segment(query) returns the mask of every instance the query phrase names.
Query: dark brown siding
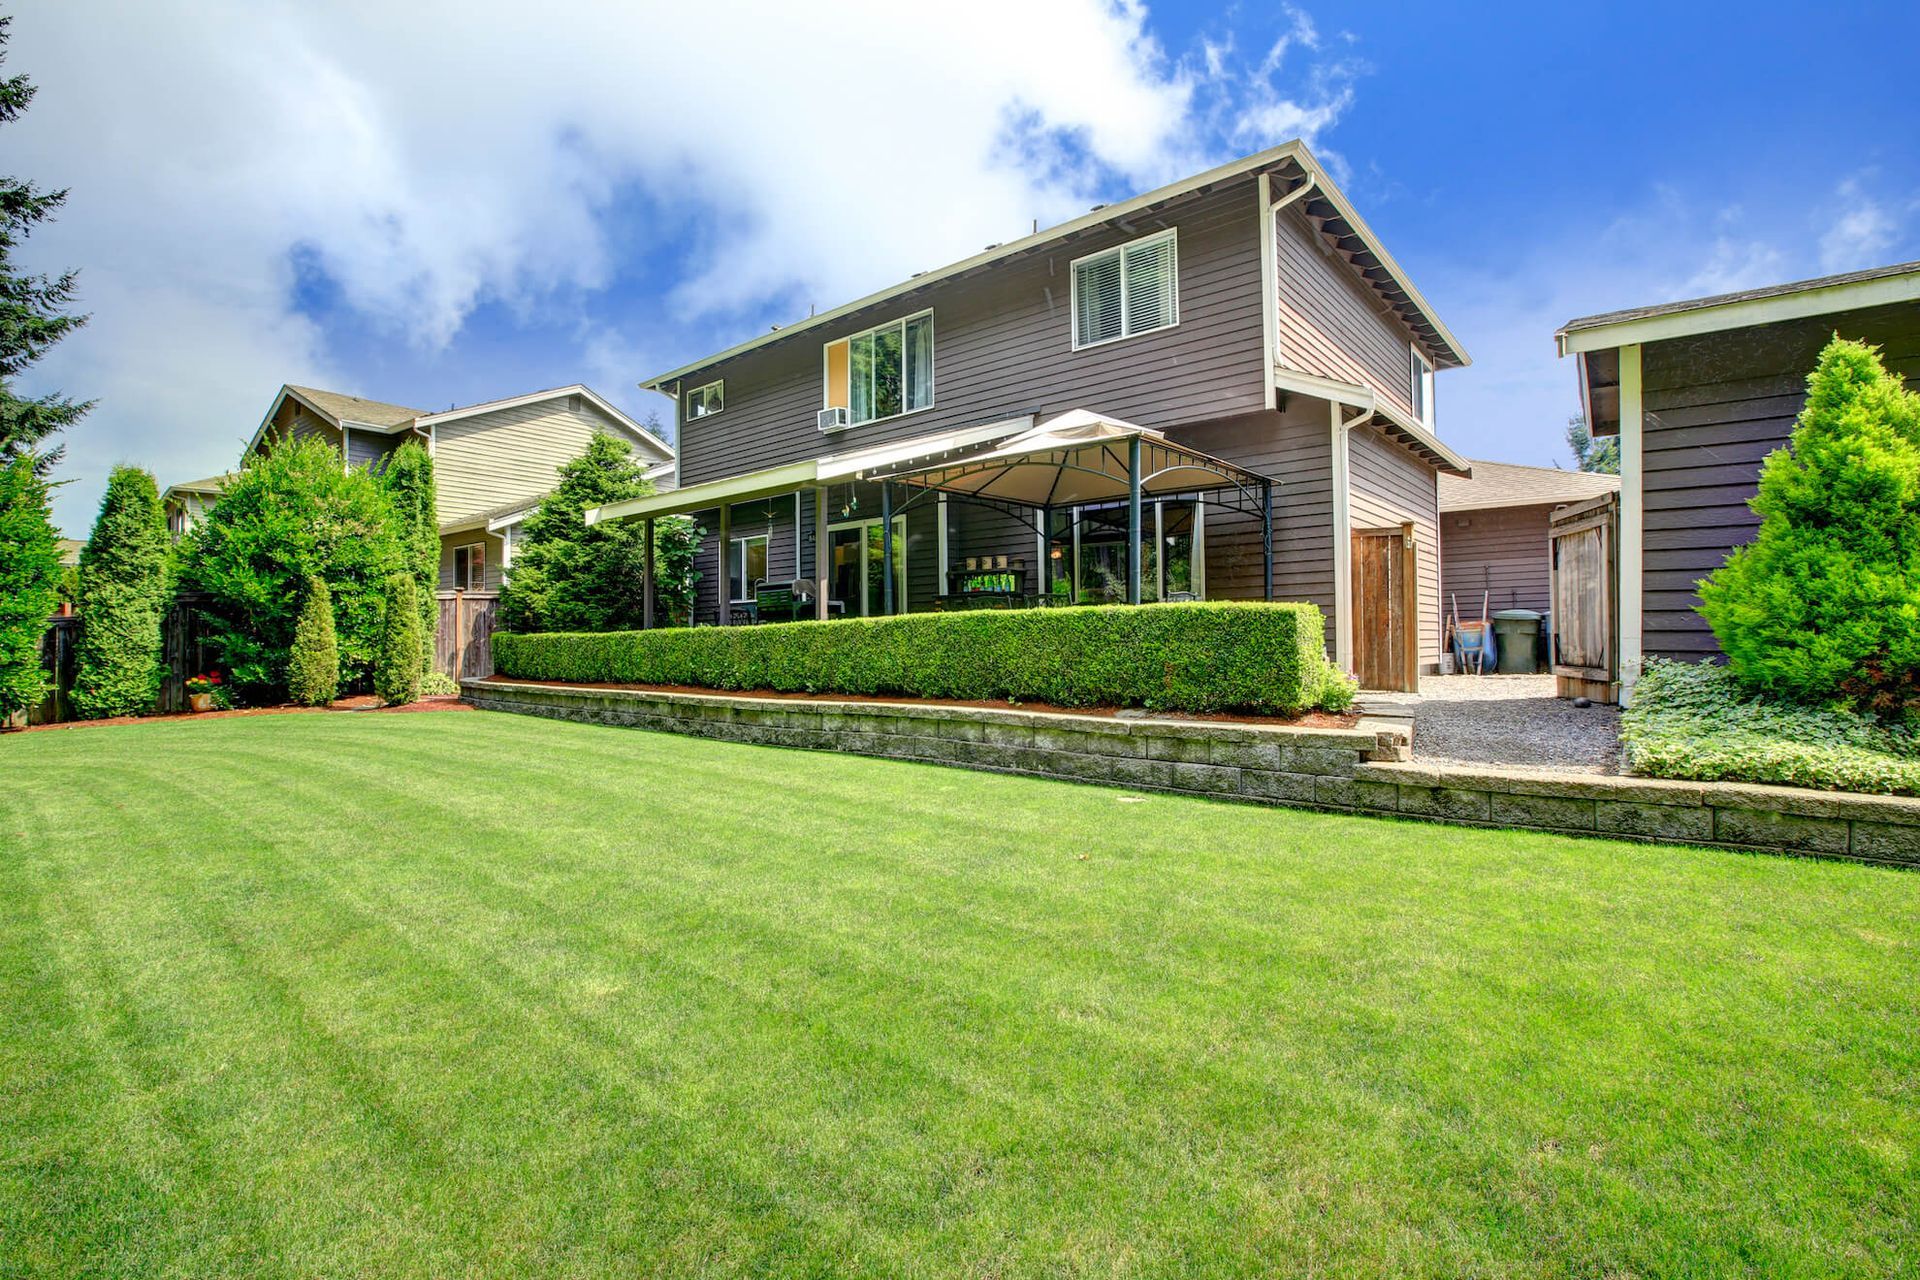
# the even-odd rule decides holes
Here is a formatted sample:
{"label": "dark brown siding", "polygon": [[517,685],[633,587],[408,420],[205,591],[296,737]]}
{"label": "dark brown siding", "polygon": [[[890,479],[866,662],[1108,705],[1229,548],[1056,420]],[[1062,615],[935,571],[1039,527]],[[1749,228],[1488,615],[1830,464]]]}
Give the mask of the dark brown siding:
{"label": "dark brown siding", "polygon": [[1484,597],[1490,610],[1521,608],[1545,612],[1550,609],[1549,580],[1548,518],[1554,504],[1453,512],[1443,514],[1443,616],[1450,616],[1456,597],[1463,617],[1477,617]]}
{"label": "dark brown siding", "polygon": [[[921,295],[897,299],[866,314],[806,331],[690,376],[689,385],[725,378],[726,406],[722,412],[681,425],[680,484],[689,485],[800,460],[1015,416],[1088,408],[1160,429],[1257,410],[1264,406],[1257,201],[1251,178],[1137,221],[1130,232],[1109,228],[1044,253],[994,266],[977,276],[940,282]],[[935,314],[935,405],[930,409],[824,436],[814,426],[823,396],[822,345],[887,320],[929,309]],[[1179,323],[1173,328],[1076,352],[1072,349],[1069,286],[1071,260],[1170,226],[1178,227]]]}
{"label": "dark brown siding", "polygon": [[1643,350],[1644,463],[1643,652],[1650,657],[1697,659],[1719,653],[1717,642],[1697,610],[1697,582],[1718,568],[1732,549],[1751,540],[1758,523],[1747,504],[1757,488],[1759,466],[1768,453],[1785,444],[1804,401],[1805,382],[1824,344],[1835,333],[1880,344],[1889,367],[1913,379],[1920,378],[1920,305],[1895,305],[1649,344]]}
{"label": "dark brown siding", "polygon": [[1298,205],[1281,210],[1275,218],[1277,303],[1277,362],[1283,367],[1374,389],[1402,411],[1411,414],[1411,330],[1385,307],[1344,259],[1336,257]]}
{"label": "dark brown siding", "polygon": [[1419,606],[1419,660],[1423,671],[1437,670],[1441,638],[1439,541],[1437,475],[1432,465],[1396,444],[1373,426],[1362,426],[1349,432],[1350,518],[1353,529],[1391,528],[1411,521],[1416,550]]}

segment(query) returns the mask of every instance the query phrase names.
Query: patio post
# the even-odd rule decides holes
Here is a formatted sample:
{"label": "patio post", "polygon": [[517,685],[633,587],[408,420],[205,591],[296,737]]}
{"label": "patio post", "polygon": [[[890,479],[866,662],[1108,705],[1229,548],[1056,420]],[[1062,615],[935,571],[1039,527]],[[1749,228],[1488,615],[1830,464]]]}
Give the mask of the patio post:
{"label": "patio post", "polygon": [[883,616],[892,616],[895,611],[895,588],[893,564],[893,529],[891,484],[887,481],[881,481],[883,576],[882,609]]}
{"label": "patio post", "polygon": [[1270,603],[1274,597],[1274,565],[1272,487],[1271,481],[1262,483],[1263,530],[1263,598]]}
{"label": "patio post", "polygon": [[1040,600],[1043,605],[1051,601],[1052,593],[1051,543],[1052,539],[1052,506],[1042,506],[1041,511],[1040,568],[1039,584],[1041,589]]}
{"label": "patio post", "polygon": [[655,625],[655,562],[654,521],[650,518],[643,521],[643,617],[642,621],[643,629],[653,629]]}
{"label": "patio post", "polygon": [[1129,485],[1127,567],[1127,603],[1133,605],[1141,604],[1141,549],[1140,542],[1142,530],[1141,457],[1141,444],[1139,435],[1129,436],[1128,451]]}
{"label": "patio post", "polygon": [[718,559],[717,588],[719,626],[731,626],[730,550],[731,538],[731,503],[722,502],[719,509]]}
{"label": "patio post", "polygon": [[825,485],[814,488],[815,518],[814,557],[816,619],[823,622],[829,620],[828,503],[828,489]]}

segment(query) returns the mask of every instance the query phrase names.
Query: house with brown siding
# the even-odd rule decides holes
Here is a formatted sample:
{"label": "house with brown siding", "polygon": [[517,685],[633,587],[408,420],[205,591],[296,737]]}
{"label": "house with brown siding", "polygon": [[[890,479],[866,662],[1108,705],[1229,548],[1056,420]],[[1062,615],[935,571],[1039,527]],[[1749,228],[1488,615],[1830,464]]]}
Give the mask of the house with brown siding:
{"label": "house with brown siding", "polygon": [[1471,459],[1472,476],[1441,475],[1439,489],[1443,602],[1451,613],[1451,602],[1457,599],[1463,617],[1479,617],[1483,602],[1489,610],[1520,609],[1551,612],[1549,522],[1556,508],[1618,492],[1619,476]]}
{"label": "house with brown siding", "polygon": [[[676,402],[681,492],[602,508],[596,518],[637,520],[691,512],[708,528],[695,621],[729,622],[753,616],[763,583],[813,585],[820,615],[918,611],[991,603],[974,574],[994,573],[999,604],[1266,598],[1313,601],[1326,613],[1329,649],[1367,683],[1396,688],[1437,667],[1441,639],[1438,476],[1469,471],[1435,429],[1434,373],[1467,364],[1467,354],[1308,150],[1295,141],[953,263],[645,380]],[[1041,464],[1056,465],[1055,484],[1030,488]]]}
{"label": "house with brown siding", "polygon": [[1590,316],[1570,321],[1556,333],[1561,355],[1574,356],[1587,420],[1594,435],[1619,434],[1622,460],[1618,583],[1618,647],[1621,684],[1629,692],[1646,658],[1703,660],[1720,654],[1714,635],[1698,612],[1697,584],[1754,535],[1759,523],[1750,508],[1764,457],[1786,444],[1805,401],[1806,381],[1822,348],[1835,334],[1876,344],[1890,370],[1920,379],[1920,261],[1774,286]]}

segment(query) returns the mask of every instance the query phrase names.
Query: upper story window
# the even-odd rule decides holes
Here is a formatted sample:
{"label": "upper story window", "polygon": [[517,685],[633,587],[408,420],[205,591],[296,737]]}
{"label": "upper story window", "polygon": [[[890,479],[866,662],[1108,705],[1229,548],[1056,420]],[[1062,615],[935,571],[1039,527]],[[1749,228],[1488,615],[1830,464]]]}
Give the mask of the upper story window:
{"label": "upper story window", "polygon": [[823,352],[825,379],[824,408],[846,408],[850,425],[856,425],[932,407],[934,400],[934,333],[932,312],[928,310],[825,345]]}
{"label": "upper story window", "polygon": [[1072,262],[1071,287],[1075,350],[1173,326],[1178,323],[1178,284],[1176,232],[1170,229]]}
{"label": "upper story window", "polygon": [[1415,418],[1423,424],[1432,427],[1434,418],[1433,367],[1416,348],[1411,348],[1411,376],[1410,401]]}
{"label": "upper story window", "polygon": [[688,421],[721,412],[724,406],[724,380],[718,380],[693,389],[687,393],[685,417]]}

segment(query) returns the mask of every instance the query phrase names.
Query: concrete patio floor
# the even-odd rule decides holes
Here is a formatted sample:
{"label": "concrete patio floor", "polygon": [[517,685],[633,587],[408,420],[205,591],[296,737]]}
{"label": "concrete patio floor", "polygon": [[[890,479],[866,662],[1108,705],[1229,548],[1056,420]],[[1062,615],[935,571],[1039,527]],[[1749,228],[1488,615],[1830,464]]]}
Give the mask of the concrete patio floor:
{"label": "concrete patio floor", "polygon": [[1404,720],[1412,724],[1414,761],[1492,764],[1510,767],[1615,774],[1620,773],[1619,708],[1595,705],[1583,709],[1554,696],[1554,678],[1549,675],[1423,676],[1420,693],[1363,692],[1356,709],[1372,717]]}

